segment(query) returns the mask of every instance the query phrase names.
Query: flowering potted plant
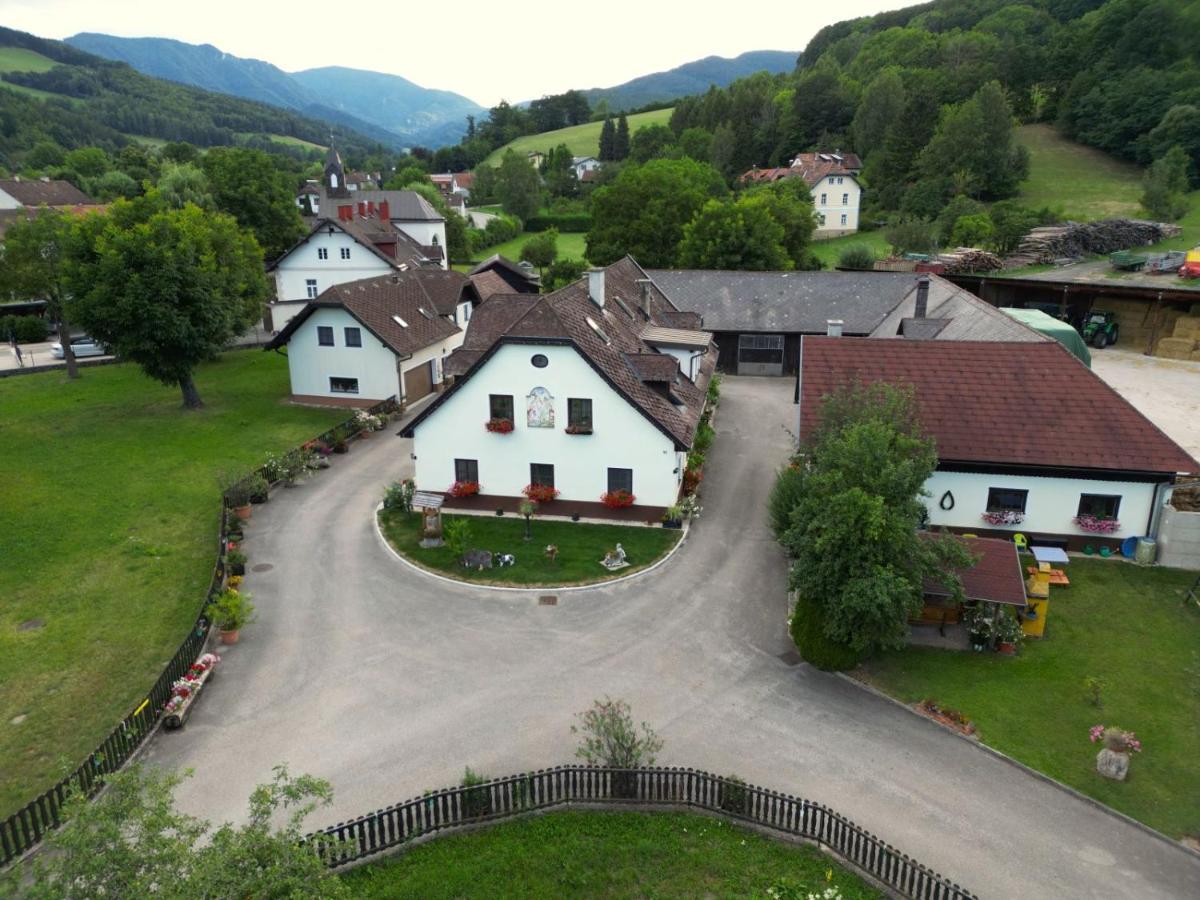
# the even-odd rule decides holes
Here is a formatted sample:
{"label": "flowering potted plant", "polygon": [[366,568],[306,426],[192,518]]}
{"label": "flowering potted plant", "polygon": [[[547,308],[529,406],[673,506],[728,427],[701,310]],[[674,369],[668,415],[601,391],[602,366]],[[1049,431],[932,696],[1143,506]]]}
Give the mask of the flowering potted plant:
{"label": "flowering potted plant", "polygon": [[1089,729],[1089,737],[1092,743],[1102,743],[1103,747],[1098,754],[1096,766],[1098,773],[1107,778],[1123,781],[1127,775],[1131,753],[1141,752],[1142,745],[1134,732],[1115,727],[1110,727],[1100,724]]}
{"label": "flowering potted plant", "polygon": [[560,491],[553,487],[545,485],[540,485],[528,484],[523,488],[522,492],[529,500],[540,503],[547,503],[552,501],[559,496]]}
{"label": "flowering potted plant", "polygon": [[995,632],[997,639],[997,651],[1006,655],[1014,655],[1024,636],[1021,625],[1014,615],[1008,612],[1004,612],[995,624]]}
{"label": "flowering potted plant", "polygon": [[226,504],[233,510],[237,519],[241,521],[248,520],[252,515],[251,496],[251,488],[246,480],[241,480],[227,487],[225,493]]}
{"label": "flowering potted plant", "polygon": [[219,631],[223,643],[232,644],[238,642],[240,629],[254,620],[254,607],[250,599],[250,595],[233,589],[227,589],[211,601],[209,612]]}
{"label": "flowering potted plant", "polygon": [[383,504],[388,509],[395,508],[404,513],[412,512],[412,502],[415,491],[415,481],[409,477],[398,482],[394,482],[386,489]]}
{"label": "flowering potted plant", "polygon": [[675,505],[667,508],[662,517],[662,523],[664,528],[682,529],[683,512],[679,505]]}
{"label": "flowering potted plant", "polygon": [[374,431],[383,429],[383,419],[377,416],[360,409],[356,411],[353,421],[354,428],[359,434],[360,438],[365,436]]}
{"label": "flowering potted plant", "polygon": [[452,497],[463,498],[477,495],[480,491],[480,483],[476,481],[464,480],[460,481],[456,481],[447,489],[447,493]]}
{"label": "flowering potted plant", "polygon": [[631,507],[636,500],[636,496],[628,491],[622,490],[608,491],[601,495],[600,499],[604,506],[610,509],[618,509]]}
{"label": "flowering potted plant", "polygon": [[189,713],[192,704],[201,688],[210,676],[215,665],[220,662],[220,657],[213,653],[205,653],[192,664],[185,675],[173,683],[171,696],[163,707],[164,718],[163,723],[166,728],[180,728]]}
{"label": "flowering potted plant", "polygon": [[682,488],[685,495],[691,495],[695,493],[703,477],[702,470],[689,468],[685,470],[682,481]]}
{"label": "flowering potted plant", "polygon": [[1024,513],[1016,510],[1000,510],[998,511],[986,511],[982,514],[981,518],[989,524],[999,526],[1005,526],[1021,524],[1024,520]]}
{"label": "flowering potted plant", "polygon": [[511,433],[514,429],[514,425],[512,419],[502,418],[494,418],[489,420],[485,423],[485,427],[488,432],[500,434],[506,434]]}
{"label": "flowering potted plant", "polygon": [[964,621],[967,627],[972,648],[978,651],[983,650],[996,632],[996,626],[993,610],[982,602],[975,605],[968,607],[964,615]]}
{"label": "flowering potted plant", "polygon": [[229,571],[232,575],[239,576],[244,575],[247,558],[245,554],[239,549],[231,549],[226,555],[226,563]]}
{"label": "flowering potted plant", "polygon": [[1113,518],[1107,518],[1089,515],[1078,515],[1073,520],[1074,524],[1082,530],[1094,533],[1109,534],[1114,533],[1120,529],[1120,522]]}

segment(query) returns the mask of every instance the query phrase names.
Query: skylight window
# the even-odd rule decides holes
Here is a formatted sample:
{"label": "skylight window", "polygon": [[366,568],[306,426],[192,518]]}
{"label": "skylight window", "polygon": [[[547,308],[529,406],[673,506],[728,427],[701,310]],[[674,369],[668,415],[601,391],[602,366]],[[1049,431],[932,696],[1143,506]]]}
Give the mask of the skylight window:
{"label": "skylight window", "polygon": [[427,310],[423,307],[418,307],[420,314],[425,318],[431,320],[434,318],[433,314]]}
{"label": "skylight window", "polygon": [[392,315],[392,319],[399,325],[403,328],[408,328],[409,326],[407,322],[402,318],[398,315]]}
{"label": "skylight window", "polygon": [[630,318],[635,317],[629,306],[618,296],[613,299]]}
{"label": "skylight window", "polygon": [[611,344],[611,340],[595,320],[588,316],[587,315],[586,321],[589,326],[604,342],[607,346]]}

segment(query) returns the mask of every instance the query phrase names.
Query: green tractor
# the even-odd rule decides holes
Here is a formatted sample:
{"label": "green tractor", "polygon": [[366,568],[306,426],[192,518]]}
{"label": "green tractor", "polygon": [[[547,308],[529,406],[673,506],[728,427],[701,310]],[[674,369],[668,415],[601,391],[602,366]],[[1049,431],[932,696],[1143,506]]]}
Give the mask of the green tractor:
{"label": "green tractor", "polygon": [[1119,335],[1119,325],[1113,312],[1091,312],[1087,318],[1082,329],[1082,335],[1084,342],[1097,348],[1102,349],[1117,342]]}

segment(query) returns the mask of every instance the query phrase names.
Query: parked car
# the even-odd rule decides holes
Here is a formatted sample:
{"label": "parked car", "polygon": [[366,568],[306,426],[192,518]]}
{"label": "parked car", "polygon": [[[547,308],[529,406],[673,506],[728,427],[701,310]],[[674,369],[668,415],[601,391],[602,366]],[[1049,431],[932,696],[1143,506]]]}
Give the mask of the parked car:
{"label": "parked car", "polygon": [[[107,355],[109,351],[102,344],[90,337],[85,336],[72,339],[71,348],[75,357],[83,357]],[[51,345],[50,352],[55,359],[64,359],[64,352],[61,342],[57,342]]]}

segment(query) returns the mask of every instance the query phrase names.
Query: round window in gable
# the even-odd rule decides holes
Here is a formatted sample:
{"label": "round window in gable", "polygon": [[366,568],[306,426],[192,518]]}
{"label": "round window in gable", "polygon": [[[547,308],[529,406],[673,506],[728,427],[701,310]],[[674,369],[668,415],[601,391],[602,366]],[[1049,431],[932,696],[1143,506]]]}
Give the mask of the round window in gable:
{"label": "round window in gable", "polygon": [[548,358],[543,354],[534,354],[531,359],[531,364],[537,368],[544,368],[548,366]]}

